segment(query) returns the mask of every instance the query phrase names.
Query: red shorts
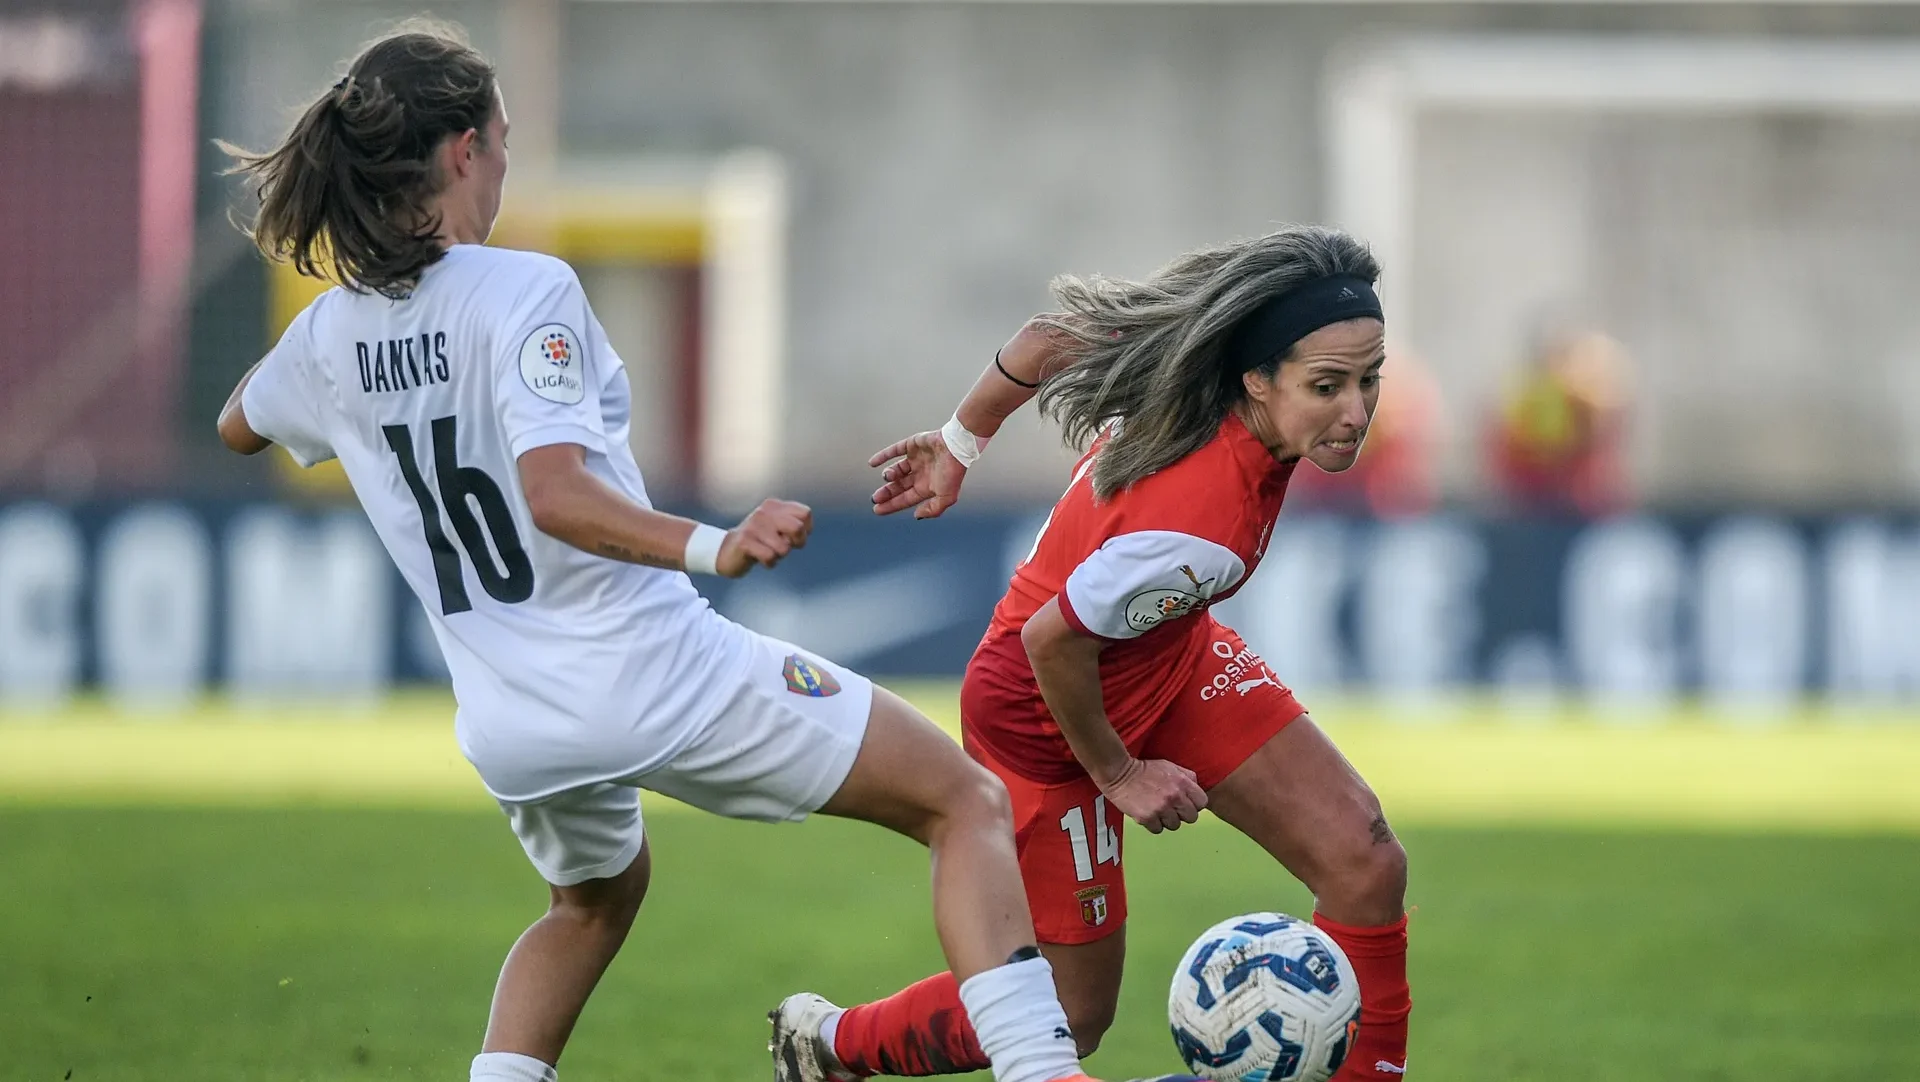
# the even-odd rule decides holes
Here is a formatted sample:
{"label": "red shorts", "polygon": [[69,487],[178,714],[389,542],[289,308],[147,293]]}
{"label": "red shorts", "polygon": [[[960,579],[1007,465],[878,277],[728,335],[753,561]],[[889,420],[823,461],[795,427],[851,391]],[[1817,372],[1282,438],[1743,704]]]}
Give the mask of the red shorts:
{"label": "red shorts", "polygon": [[[967,740],[968,753],[1003,780],[1011,796],[1020,866],[1039,942],[1059,944],[1089,943],[1105,937],[1123,926],[1127,910],[1121,855],[1125,816],[1107,802],[1089,777],[1049,785],[1028,780],[994,759],[974,741]],[[1196,772],[1201,786],[1210,791],[1304,711],[1293,695],[1231,629],[1221,626],[1202,645],[1209,653],[1135,751],[1140,758],[1169,760]]]}

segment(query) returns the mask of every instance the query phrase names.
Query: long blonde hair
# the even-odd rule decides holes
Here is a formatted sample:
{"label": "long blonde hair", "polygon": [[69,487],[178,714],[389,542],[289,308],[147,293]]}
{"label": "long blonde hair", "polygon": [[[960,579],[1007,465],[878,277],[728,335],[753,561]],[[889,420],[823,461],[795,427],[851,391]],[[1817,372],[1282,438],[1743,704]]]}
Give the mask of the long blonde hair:
{"label": "long blonde hair", "polygon": [[[1314,280],[1336,274],[1377,282],[1380,268],[1365,245],[1345,232],[1321,226],[1289,226],[1262,237],[1191,251],[1141,282],[1098,277],[1060,276],[1050,286],[1063,311],[1038,320],[1059,335],[1070,363],[1045,380],[1039,393],[1040,409],[1059,423],[1068,442],[1083,448],[1117,420],[1118,428],[1096,458],[1092,478],[1097,498],[1104,499],[1195,451],[1212,439],[1231,408],[1245,396],[1240,370],[1224,357],[1227,339],[1239,322],[1268,300]],[[1258,368],[1270,379],[1286,356],[1276,356]]]}

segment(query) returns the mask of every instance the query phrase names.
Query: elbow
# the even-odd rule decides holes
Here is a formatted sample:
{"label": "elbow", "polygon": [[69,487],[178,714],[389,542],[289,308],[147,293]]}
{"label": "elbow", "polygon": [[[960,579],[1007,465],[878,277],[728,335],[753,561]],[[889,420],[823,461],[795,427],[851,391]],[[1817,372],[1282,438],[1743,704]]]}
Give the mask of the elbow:
{"label": "elbow", "polygon": [[1040,655],[1044,652],[1044,636],[1038,632],[1039,620],[1030,618],[1021,628],[1020,635],[1023,650],[1030,662],[1038,663]]}
{"label": "elbow", "polygon": [[1062,632],[1071,634],[1071,630],[1056,612],[1044,609],[1022,626],[1020,634],[1022,646],[1031,665],[1037,671],[1055,658],[1063,641]]}
{"label": "elbow", "polygon": [[580,526],[580,504],[567,477],[550,475],[529,479],[523,476],[523,491],[533,525],[541,534],[571,543]]}
{"label": "elbow", "polygon": [[245,422],[244,415],[235,409],[228,409],[222,413],[217,424],[217,431],[222,444],[231,451],[244,455],[255,455],[271,444],[252,430]]}
{"label": "elbow", "polygon": [[1087,634],[1068,620],[1057,598],[1042,607],[1020,630],[1022,647],[1036,674],[1044,668],[1056,668],[1062,664],[1077,665],[1089,661],[1096,665],[1103,648],[1102,640]]}
{"label": "elbow", "polygon": [[567,517],[565,511],[565,500],[555,492],[556,485],[548,484],[526,486],[524,493],[534,527],[547,536],[563,537],[567,530]]}
{"label": "elbow", "polygon": [[583,448],[567,445],[555,445],[531,450],[519,457],[518,468],[521,490],[534,526],[541,533],[572,544],[572,537],[580,531],[586,510],[590,506],[591,486],[585,483],[592,479],[585,469]]}

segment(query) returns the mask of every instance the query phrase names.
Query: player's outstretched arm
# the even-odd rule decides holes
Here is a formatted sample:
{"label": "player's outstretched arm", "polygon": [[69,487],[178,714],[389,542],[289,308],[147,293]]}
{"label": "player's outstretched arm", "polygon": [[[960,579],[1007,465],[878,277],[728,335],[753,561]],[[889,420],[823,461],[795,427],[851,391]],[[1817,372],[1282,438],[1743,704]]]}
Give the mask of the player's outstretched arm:
{"label": "player's outstretched arm", "polygon": [[1079,632],[1066,620],[1057,597],[1041,608],[1024,626],[1020,636],[1046,704],[1078,761],[1115,807],[1154,833],[1176,829],[1183,823],[1194,823],[1207,798],[1192,771],[1166,760],[1143,760],[1133,757],[1105,714],[1098,659],[1105,644],[1099,638]]}
{"label": "player's outstretched arm", "polygon": [[791,551],[804,546],[812,526],[811,510],[803,504],[768,499],[722,537],[712,537],[720,531],[692,520],[639,506],[606,484],[585,466],[585,449],[578,444],[558,444],[530,449],[517,460],[523,489],[536,529],[591,554],[650,566],[715,573],[728,578],[740,578],[756,565],[774,567]]}
{"label": "player's outstretched arm", "polygon": [[998,353],[994,362],[987,366],[944,429],[920,433],[897,442],[870,457],[869,466],[883,467],[883,485],[871,496],[877,514],[885,515],[912,508],[917,519],[936,518],[957,501],[967,469],[1005,420],[1034,397],[1042,380],[1071,361],[1059,347],[1059,334],[1031,319]]}
{"label": "player's outstretched arm", "polygon": [[220,437],[224,445],[235,452],[246,455],[257,454],[271,445],[271,441],[260,435],[249,425],[242,406],[242,395],[247,385],[261,365],[257,361],[238,382],[221,411],[217,425]]}

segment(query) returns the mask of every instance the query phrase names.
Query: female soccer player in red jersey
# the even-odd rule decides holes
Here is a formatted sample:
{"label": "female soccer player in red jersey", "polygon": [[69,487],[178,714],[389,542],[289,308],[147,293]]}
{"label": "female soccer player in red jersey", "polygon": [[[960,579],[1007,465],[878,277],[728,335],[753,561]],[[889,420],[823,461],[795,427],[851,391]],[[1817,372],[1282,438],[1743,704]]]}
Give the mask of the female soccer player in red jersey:
{"label": "female soccer player in red jersey", "polygon": [[[936,517],[956,501],[967,468],[1005,418],[1035,395],[1073,441],[1092,444],[1010,585],[968,667],[961,698],[966,749],[1009,786],[1021,867],[1038,934],[1083,1055],[1094,1048],[1113,1020],[1124,960],[1127,905],[1120,858],[1126,817],[1156,833],[1193,822],[1205,808],[1250,836],[1316,894],[1316,923],[1345,948],[1361,980],[1361,1031],[1335,1082],[1403,1075],[1410,997],[1406,980],[1405,857],[1373,793],[1262,659],[1206,610],[1242,587],[1262,558],[1290,476],[1302,459],[1333,473],[1353,464],[1378,400],[1385,322],[1373,288],[1379,268],[1362,243],[1331,228],[1293,227],[1254,240],[1187,253],[1146,282],[1060,278],[1053,288],[1064,311],[1031,320],[988,366],[944,430],[912,436],[874,456],[886,482],[873,496],[877,512]],[[950,975],[939,974],[886,999],[842,1011],[811,993],[790,997],[775,1014],[776,1040],[805,1053],[775,1066],[779,1082],[970,1071],[986,1065]]]}

